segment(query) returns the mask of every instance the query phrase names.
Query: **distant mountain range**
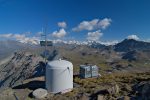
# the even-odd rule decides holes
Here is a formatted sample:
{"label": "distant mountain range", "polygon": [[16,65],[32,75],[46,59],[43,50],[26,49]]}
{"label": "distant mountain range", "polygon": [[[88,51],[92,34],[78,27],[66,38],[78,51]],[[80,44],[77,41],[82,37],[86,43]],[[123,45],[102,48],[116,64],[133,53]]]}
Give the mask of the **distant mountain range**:
{"label": "distant mountain range", "polygon": [[[137,58],[135,57],[139,57],[142,56],[147,59],[146,54],[147,56],[150,52],[150,43],[148,42],[140,41],[132,39],[124,39],[124,40],[118,43],[117,42],[111,43],[107,43],[107,44],[100,42],[89,41],[85,42],[73,41],[69,41],[55,40],[53,42],[55,47],[64,48],[68,50],[78,50],[80,46],[81,48],[82,46],[82,50],[87,52],[88,53],[90,49],[86,49],[87,47],[100,50],[100,52],[108,55],[109,56],[112,51],[115,52],[124,52],[122,59],[133,60]],[[40,49],[36,49],[36,48],[40,48],[42,49],[40,45],[35,45],[27,43],[22,43],[17,41],[11,40],[8,40],[4,41],[0,41],[0,60],[2,60],[17,51],[24,50],[29,51],[29,49],[35,49],[35,53],[36,52]],[[146,55],[144,56],[142,55]]]}
{"label": "distant mountain range", "polygon": [[[139,41],[132,39],[126,39],[118,43],[115,43],[108,45],[110,43],[105,44],[101,42],[87,41],[87,42],[71,41],[68,42],[59,40],[60,41],[56,40],[52,42],[55,44],[53,45],[57,47],[58,46],[67,45],[67,47],[72,48],[76,47],[77,45],[81,45],[81,46],[83,45],[88,46],[92,48],[105,49],[103,50],[108,49],[106,50],[111,49],[112,49],[117,52],[127,52],[135,50],[142,51],[150,51],[150,44],[149,42]],[[40,45],[35,45],[31,44],[21,43],[17,41],[12,40],[8,40],[6,41],[0,41],[0,59],[2,59],[7,56],[8,56],[18,50],[32,48],[40,47]]]}
{"label": "distant mountain range", "polygon": [[130,39],[126,39],[118,43],[114,43],[112,44],[110,43],[106,45],[106,44],[100,42],[96,42],[92,41],[87,43],[86,45],[91,46],[89,47],[103,49],[105,48],[106,49],[110,48],[108,49],[113,49],[117,52],[127,52],[135,50],[140,51],[150,51],[150,42],[138,41],[139,40]]}

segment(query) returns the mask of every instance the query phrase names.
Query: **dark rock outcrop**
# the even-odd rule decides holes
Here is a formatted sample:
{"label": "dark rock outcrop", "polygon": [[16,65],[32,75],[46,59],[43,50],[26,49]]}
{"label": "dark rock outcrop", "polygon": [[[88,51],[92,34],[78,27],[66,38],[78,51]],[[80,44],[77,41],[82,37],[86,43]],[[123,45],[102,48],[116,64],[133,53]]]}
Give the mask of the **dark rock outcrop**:
{"label": "dark rock outcrop", "polygon": [[123,59],[125,59],[129,61],[133,61],[137,60],[137,55],[136,57],[137,53],[134,49],[134,51],[130,51],[124,54],[122,58]]}
{"label": "dark rock outcrop", "polygon": [[150,100],[150,81],[146,81],[148,82],[141,82],[137,84],[133,87],[134,91],[138,92],[137,93],[136,99],[137,98],[139,100]]}
{"label": "dark rock outcrop", "polygon": [[135,50],[143,51],[144,50],[150,50],[150,43],[149,42],[139,41],[132,39],[127,39],[123,40],[123,41],[119,43],[114,46],[115,50],[115,51],[120,52],[127,52]]}

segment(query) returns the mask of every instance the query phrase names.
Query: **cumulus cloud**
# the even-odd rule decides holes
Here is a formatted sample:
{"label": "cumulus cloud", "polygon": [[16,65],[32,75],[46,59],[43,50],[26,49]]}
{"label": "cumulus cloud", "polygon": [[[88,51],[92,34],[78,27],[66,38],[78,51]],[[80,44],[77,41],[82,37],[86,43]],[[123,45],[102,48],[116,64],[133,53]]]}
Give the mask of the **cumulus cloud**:
{"label": "cumulus cloud", "polygon": [[111,24],[112,20],[109,18],[105,18],[99,22],[98,25],[100,27],[103,29],[105,29]]}
{"label": "cumulus cloud", "polygon": [[105,18],[101,20],[99,19],[94,19],[90,21],[83,21],[76,27],[71,30],[75,31],[80,31],[85,30],[89,31],[97,29],[105,29],[111,24],[112,20],[109,18]]}
{"label": "cumulus cloud", "polygon": [[92,41],[98,41],[103,34],[99,29],[98,31],[92,32],[88,32],[87,36],[87,40]]}
{"label": "cumulus cloud", "polygon": [[62,28],[66,28],[67,26],[66,22],[62,21],[64,22],[58,22],[58,26]]}
{"label": "cumulus cloud", "polygon": [[94,19],[90,21],[84,21],[80,23],[77,27],[73,28],[73,31],[79,31],[86,30],[91,31],[92,30],[97,26],[99,19]]}
{"label": "cumulus cloud", "polygon": [[126,38],[129,39],[139,40],[139,37],[136,35],[130,35]]}
{"label": "cumulus cloud", "polygon": [[54,31],[52,34],[52,36],[56,38],[60,38],[64,37],[67,33],[63,28],[58,31]]}
{"label": "cumulus cloud", "polygon": [[14,34],[13,37],[18,41],[22,43],[29,43],[34,44],[38,44],[39,40],[37,37],[27,37],[23,34]]}
{"label": "cumulus cloud", "polygon": [[14,39],[22,43],[36,44],[39,44],[39,38],[37,37],[28,37],[24,34],[15,34],[10,33],[6,34],[0,34],[0,38]]}

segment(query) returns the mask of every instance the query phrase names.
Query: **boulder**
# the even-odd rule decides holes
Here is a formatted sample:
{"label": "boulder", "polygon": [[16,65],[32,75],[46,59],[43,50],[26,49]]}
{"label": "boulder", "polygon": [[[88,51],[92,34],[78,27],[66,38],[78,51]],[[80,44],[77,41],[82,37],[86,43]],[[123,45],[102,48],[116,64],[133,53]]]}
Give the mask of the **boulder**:
{"label": "boulder", "polygon": [[89,100],[89,97],[85,95],[83,95],[82,97],[81,95],[81,100]]}
{"label": "boulder", "polygon": [[111,94],[115,94],[119,93],[119,87],[116,83],[113,87],[107,89],[108,93]]}
{"label": "boulder", "polygon": [[134,86],[134,91],[137,91],[138,93],[137,98],[141,98],[143,100],[150,100],[150,81],[146,82],[141,82]]}
{"label": "boulder", "polygon": [[47,96],[48,93],[47,90],[40,88],[35,90],[34,90],[32,94],[33,94],[33,97],[37,99],[41,99]]}
{"label": "boulder", "polygon": [[98,95],[98,96],[97,100],[104,100],[104,96],[102,95]]}
{"label": "boulder", "polygon": [[138,92],[142,95],[142,99],[147,100],[149,100],[150,98],[150,81],[149,83],[145,83],[142,87],[141,85],[141,91]]}
{"label": "boulder", "polygon": [[128,96],[124,96],[123,100],[130,100],[130,97]]}
{"label": "boulder", "polygon": [[117,100],[130,100],[132,99],[128,96],[124,96],[117,98]]}
{"label": "boulder", "polygon": [[90,98],[84,93],[82,93],[78,95],[78,99],[81,100],[90,100]]}

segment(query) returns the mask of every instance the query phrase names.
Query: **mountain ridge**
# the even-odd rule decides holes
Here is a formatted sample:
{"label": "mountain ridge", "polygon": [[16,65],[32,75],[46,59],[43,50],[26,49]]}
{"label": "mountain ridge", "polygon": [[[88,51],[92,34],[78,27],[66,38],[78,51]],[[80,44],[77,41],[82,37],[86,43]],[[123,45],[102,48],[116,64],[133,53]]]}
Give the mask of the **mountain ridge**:
{"label": "mountain ridge", "polygon": [[129,52],[127,51],[137,50],[141,51],[146,50],[150,50],[150,43],[149,42],[139,41],[132,39],[127,39],[123,40],[123,41],[119,43],[114,46],[115,50],[115,51],[122,52]]}

